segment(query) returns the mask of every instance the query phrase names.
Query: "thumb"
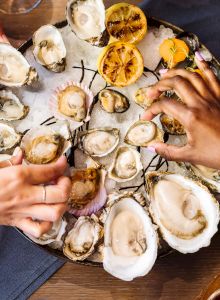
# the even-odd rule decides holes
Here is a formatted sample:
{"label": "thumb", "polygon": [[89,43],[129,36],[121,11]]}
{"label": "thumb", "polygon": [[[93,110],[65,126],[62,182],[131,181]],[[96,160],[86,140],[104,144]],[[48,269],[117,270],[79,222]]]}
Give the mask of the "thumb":
{"label": "thumb", "polygon": [[156,143],[152,145],[148,148],[151,152],[155,152],[169,161],[190,161],[191,152],[189,146],[187,145],[180,147],[173,145],[166,144],[161,142],[162,143]]}

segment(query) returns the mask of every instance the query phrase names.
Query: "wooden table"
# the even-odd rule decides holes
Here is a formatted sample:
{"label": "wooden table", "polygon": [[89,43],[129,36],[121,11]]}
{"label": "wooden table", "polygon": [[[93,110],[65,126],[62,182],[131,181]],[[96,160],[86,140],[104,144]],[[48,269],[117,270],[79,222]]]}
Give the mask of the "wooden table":
{"label": "wooden table", "polygon": [[[102,268],[91,267],[68,263],[62,268],[39,289],[31,298],[33,300],[61,300],[65,299],[84,300],[108,300],[112,299],[117,300],[139,300],[143,299],[148,300],[185,300],[194,299],[200,292],[220,271],[220,234],[213,239],[211,246],[193,255],[181,255],[177,253],[168,256],[164,258],[159,259],[150,274],[143,278],[137,279],[132,282],[124,282],[114,278],[106,273]],[[64,15],[66,0],[43,0],[42,4],[34,11],[28,15],[24,16],[12,16],[0,15],[0,19],[9,37],[13,37],[12,41],[13,45],[18,46],[26,39],[30,37],[34,31],[41,25],[49,23],[53,23],[64,19]],[[117,1],[107,1],[108,5]],[[220,281],[216,281],[218,286]]]}

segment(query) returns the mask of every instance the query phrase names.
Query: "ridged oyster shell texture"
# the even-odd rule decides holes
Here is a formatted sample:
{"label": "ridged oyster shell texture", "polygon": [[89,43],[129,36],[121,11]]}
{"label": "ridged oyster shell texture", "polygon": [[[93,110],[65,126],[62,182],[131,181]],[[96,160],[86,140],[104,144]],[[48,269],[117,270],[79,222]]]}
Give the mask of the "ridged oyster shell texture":
{"label": "ridged oyster shell texture", "polygon": [[[113,142],[111,147],[97,155],[92,154],[99,168],[106,171],[105,187],[108,195],[116,191],[120,194],[124,191],[141,192],[147,202],[147,195],[144,188],[144,171],[157,169],[166,171],[168,164],[165,160],[148,151],[147,147],[143,147],[126,144],[124,140],[127,132],[135,123],[139,121],[145,109],[135,103],[135,95],[138,89],[149,86],[157,82],[158,73],[153,72],[161,60],[157,49],[162,40],[174,36],[173,30],[162,26],[157,28],[149,26],[147,35],[137,46],[143,54],[145,66],[151,71],[147,71],[136,83],[122,89],[114,87],[114,90],[123,94],[128,100],[126,107],[123,112],[111,112],[115,109],[104,110],[97,95],[104,89],[111,89],[97,72],[97,59],[102,49],[92,46],[91,40],[87,40],[87,36],[81,39],[71,31],[70,25],[58,29],[62,37],[66,50],[66,69],[61,73],[51,72],[37,62],[33,55],[33,47],[26,50],[25,57],[30,65],[36,68],[40,78],[41,87],[37,90],[23,87],[20,89],[21,99],[25,106],[29,106],[30,110],[25,119],[14,122],[16,130],[22,133],[31,128],[36,127],[47,120],[46,124],[55,123],[51,126],[60,126],[52,116],[48,103],[52,92],[69,81],[80,82],[89,88],[94,96],[94,104],[91,108],[90,121],[74,131],[75,127],[70,124],[71,136],[76,146],[71,154],[70,164],[76,169],[84,170],[90,167],[91,159],[83,148],[83,141],[77,144],[78,140],[85,133],[99,131],[107,127],[110,132],[115,129],[119,131],[117,137]],[[103,224],[100,216],[105,209],[109,213],[107,205],[96,213],[96,217],[75,215],[67,213],[65,232],[60,239],[63,251],[65,256],[74,261],[89,261],[103,263],[103,249],[104,243],[103,232],[108,216],[110,223],[111,219],[109,214]],[[115,160],[118,151],[121,147],[129,149],[129,153],[137,153],[139,161],[137,172],[122,182],[120,180],[110,179],[111,167]],[[132,270],[128,277],[118,273],[119,269],[114,269],[105,261],[106,270],[115,276],[125,280],[129,280],[147,273],[151,266],[137,273]],[[138,204],[134,204],[136,217],[148,215],[147,204],[144,209]],[[169,171],[180,173],[185,172],[174,163],[169,163]],[[182,137],[172,136],[169,141],[179,145],[183,144]],[[163,133],[162,127],[158,117],[154,121]],[[153,263],[156,258],[156,249],[153,253],[151,262]],[[135,166],[128,164],[129,171]],[[64,118],[61,122],[69,122]],[[115,137],[111,135],[109,141]],[[89,231],[90,235],[84,233]],[[63,255],[59,250],[58,254]],[[131,265],[135,270],[135,265]]]}

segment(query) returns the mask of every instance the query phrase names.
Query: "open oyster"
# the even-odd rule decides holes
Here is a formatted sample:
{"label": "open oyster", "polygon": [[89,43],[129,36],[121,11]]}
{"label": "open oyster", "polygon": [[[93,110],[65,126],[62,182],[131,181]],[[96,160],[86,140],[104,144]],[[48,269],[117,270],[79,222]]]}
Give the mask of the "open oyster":
{"label": "open oyster", "polygon": [[147,92],[146,92],[149,86],[147,87],[140,88],[136,91],[134,99],[136,103],[142,107],[142,108],[146,109],[150,107],[156,100],[153,100],[147,97]]}
{"label": "open oyster", "polygon": [[131,145],[143,147],[147,147],[151,145],[152,143],[157,142],[162,142],[163,140],[163,133],[157,126],[154,122],[148,121],[137,121],[129,128],[127,132],[125,137],[125,141],[126,143]]}
{"label": "open oyster", "polygon": [[94,214],[90,217],[81,216],[76,222],[73,227],[68,233],[64,241],[63,254],[73,261],[80,261],[84,260],[94,252],[97,245],[103,235],[103,228],[99,223],[98,219]]}
{"label": "open oyster", "polygon": [[0,120],[8,121],[19,120],[25,117],[29,111],[29,107],[21,103],[19,99],[12,91],[6,90],[1,90],[0,93]]}
{"label": "open oyster", "polygon": [[64,236],[67,224],[66,220],[62,218],[58,221],[53,223],[53,225],[50,231],[44,234],[39,238],[36,238],[30,235],[25,233],[31,240],[38,244],[43,245],[49,245],[54,249],[61,249],[63,244],[63,242],[62,237]]}
{"label": "open oyster", "polygon": [[89,215],[98,211],[102,207],[103,207],[106,201],[107,195],[105,187],[105,182],[106,172],[101,168],[91,168],[93,167],[85,169],[71,169],[70,176],[72,184],[72,188],[69,200],[68,202],[69,206],[69,212],[76,216]]}
{"label": "open oyster", "polygon": [[39,78],[38,77],[36,70],[30,66],[26,59],[24,57],[19,51],[14,48],[9,44],[0,43],[0,84],[11,87],[12,86],[19,87],[25,85],[25,84],[30,85]]}
{"label": "open oyster", "polygon": [[11,149],[15,147],[20,141],[21,139],[21,135],[15,131],[15,129],[11,126],[5,123],[1,122],[0,123],[0,152],[6,151]]}
{"label": "open oyster", "polygon": [[189,178],[177,174],[150,172],[146,174],[146,191],[148,192],[150,200],[150,212],[154,221],[158,226],[165,241],[173,248],[183,253],[192,253],[197,251],[203,247],[209,246],[211,238],[217,231],[219,220],[219,204],[207,188],[198,181],[194,181]]}
{"label": "open oyster", "polygon": [[184,127],[183,126],[179,121],[175,119],[171,116],[169,116],[163,113],[163,114],[160,115],[160,121],[163,127],[164,131],[172,135],[184,135],[185,133]]}
{"label": "open oyster", "polygon": [[105,270],[114,276],[123,280],[130,281],[137,277],[146,275],[151,269],[155,262],[157,255],[157,234],[153,225],[145,209],[140,204],[147,205],[145,200],[141,194],[136,194],[126,192],[122,194],[111,194],[109,196],[106,208],[107,214],[104,227],[104,238],[103,261],[103,266]]}
{"label": "open oyster", "polygon": [[102,0],[68,0],[66,10],[66,15],[68,23],[72,30],[76,35],[79,38],[86,41],[95,46],[103,47],[108,44],[109,39],[109,35],[105,27],[105,8]]}
{"label": "open oyster", "polygon": [[109,177],[117,182],[125,182],[134,179],[142,169],[143,168],[140,157],[140,153],[136,150],[132,148],[124,146],[120,146],[117,151],[113,162],[109,169]]}
{"label": "open oyster", "polygon": [[119,131],[117,128],[113,128],[105,127],[107,128],[103,128],[91,129],[89,130],[84,132],[80,132],[78,137],[79,147],[82,150],[87,154],[93,157],[103,157],[111,153],[117,146],[119,142]]}
{"label": "open oyster", "polygon": [[125,96],[119,92],[111,89],[104,89],[99,92],[98,97],[100,104],[103,109],[104,110],[109,113],[122,113],[126,111],[129,107],[130,105],[129,101],[126,96]]}
{"label": "open oyster", "polygon": [[215,192],[216,192],[220,193],[220,170],[215,170],[217,169],[210,168],[200,165],[196,165],[188,163],[184,163],[184,165],[186,168],[190,173],[191,174],[195,175],[201,178],[208,187]]}
{"label": "open oyster", "polygon": [[34,164],[47,164],[55,161],[70,148],[71,144],[67,139],[67,137],[64,137],[61,132],[62,126],[58,132],[47,126],[40,126],[31,129],[26,133],[22,139],[21,146],[25,153],[25,158],[27,162]]}
{"label": "open oyster", "polygon": [[33,36],[33,46],[34,44],[33,52],[37,62],[44,66],[48,69],[54,72],[61,72],[65,70],[66,58],[66,49],[61,35],[58,29],[51,25],[44,25],[37,30]]}

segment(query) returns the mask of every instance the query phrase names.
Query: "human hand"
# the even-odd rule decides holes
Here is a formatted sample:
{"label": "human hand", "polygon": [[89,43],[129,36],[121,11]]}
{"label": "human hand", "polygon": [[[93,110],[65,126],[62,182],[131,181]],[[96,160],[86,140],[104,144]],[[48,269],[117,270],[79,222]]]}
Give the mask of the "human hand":
{"label": "human hand", "polygon": [[[50,230],[52,226],[52,222],[57,221],[63,214],[66,210],[67,206],[67,202],[71,187],[70,179],[68,177],[64,177],[63,175],[67,166],[66,157],[62,157],[55,163],[41,166],[36,165],[22,166],[13,166],[0,169],[0,225],[6,225],[15,226],[27,233],[35,237],[39,237],[44,233]],[[44,197],[44,187],[39,184],[48,184],[53,181],[57,182],[53,185],[46,185],[46,197]],[[19,154],[15,157],[19,160]]]}
{"label": "human hand", "polygon": [[162,80],[147,90],[147,96],[151,99],[158,99],[161,94],[168,90],[174,90],[184,103],[184,104],[172,99],[163,98],[159,101],[154,103],[143,115],[143,119],[147,120],[151,120],[157,115],[163,112],[175,118],[184,126],[187,137],[187,144],[181,147],[159,143],[155,143],[150,150],[154,151],[169,160],[190,162],[194,164],[199,164],[216,169],[220,169],[220,82],[198,52],[196,54],[196,62],[199,68],[203,73],[203,77],[197,73],[190,72],[182,69],[172,69],[162,75]]}

